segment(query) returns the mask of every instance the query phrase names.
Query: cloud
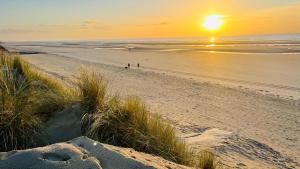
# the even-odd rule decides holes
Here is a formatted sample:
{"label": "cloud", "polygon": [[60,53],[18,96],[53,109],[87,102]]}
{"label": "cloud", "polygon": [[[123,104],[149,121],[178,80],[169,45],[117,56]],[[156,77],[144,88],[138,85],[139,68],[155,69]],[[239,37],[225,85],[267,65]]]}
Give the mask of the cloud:
{"label": "cloud", "polygon": [[86,26],[98,24],[98,22],[94,20],[86,20],[88,21],[84,21],[82,24],[82,26]]}
{"label": "cloud", "polygon": [[0,33],[5,34],[17,34],[32,33],[36,33],[47,32],[45,31],[38,30],[28,29],[17,29],[11,28],[7,28],[5,29],[0,29]]}
{"label": "cloud", "polygon": [[159,22],[161,23],[153,24],[154,25],[158,26],[163,25],[168,25],[170,23],[166,22]]}
{"label": "cloud", "polygon": [[138,24],[134,26],[139,27],[153,26],[164,26],[169,24],[169,23],[165,21],[161,21],[163,22],[148,24]]}
{"label": "cloud", "polygon": [[112,26],[107,24],[103,24],[93,20],[88,20],[78,24],[39,24],[38,26],[44,29],[50,29],[54,31],[61,30],[82,30],[82,29],[86,30],[90,29],[95,30],[105,30],[107,31],[112,30]]}
{"label": "cloud", "polygon": [[111,30],[112,28],[112,26],[110,25],[104,24],[99,22],[95,20],[86,20],[88,21],[84,21],[80,26],[81,29],[90,29],[105,30]]}

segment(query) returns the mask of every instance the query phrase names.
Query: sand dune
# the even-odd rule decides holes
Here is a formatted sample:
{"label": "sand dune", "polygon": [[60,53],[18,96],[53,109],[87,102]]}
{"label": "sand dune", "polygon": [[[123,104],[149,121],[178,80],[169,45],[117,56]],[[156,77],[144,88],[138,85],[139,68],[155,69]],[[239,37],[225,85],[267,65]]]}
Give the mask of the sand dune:
{"label": "sand dune", "polygon": [[161,158],[142,153],[137,152],[131,149],[121,148],[103,144],[94,141],[86,137],[80,137],[70,141],[51,145],[44,147],[37,148],[20,151],[13,151],[5,153],[0,153],[0,168],[3,169],[130,169],[134,168],[145,169],[150,169],[154,168],[163,169],[167,169],[171,168],[176,169],[187,169],[188,167],[181,166],[165,160]]}

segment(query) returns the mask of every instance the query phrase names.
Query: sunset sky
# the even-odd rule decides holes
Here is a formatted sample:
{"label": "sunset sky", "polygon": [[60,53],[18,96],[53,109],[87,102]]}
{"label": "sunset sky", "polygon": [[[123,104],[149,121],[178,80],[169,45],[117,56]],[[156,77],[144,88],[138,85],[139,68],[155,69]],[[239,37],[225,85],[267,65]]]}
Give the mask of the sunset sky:
{"label": "sunset sky", "polygon": [[[67,40],[112,39],[145,38],[193,37],[210,36],[229,36],[244,35],[300,33],[300,0],[46,0],[0,0],[0,40]],[[219,30],[211,32],[207,30],[203,27],[203,23],[206,17],[215,14],[222,15],[224,24]]]}

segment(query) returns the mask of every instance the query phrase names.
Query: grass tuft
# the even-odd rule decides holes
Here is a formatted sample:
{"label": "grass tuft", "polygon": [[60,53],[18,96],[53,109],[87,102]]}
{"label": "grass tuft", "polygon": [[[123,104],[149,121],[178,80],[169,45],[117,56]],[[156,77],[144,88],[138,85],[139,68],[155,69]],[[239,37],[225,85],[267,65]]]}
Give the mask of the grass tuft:
{"label": "grass tuft", "polygon": [[77,79],[77,85],[79,89],[80,93],[81,103],[82,107],[89,112],[94,112],[99,108],[104,105],[106,95],[107,91],[107,84],[104,79],[101,75],[94,72],[90,72],[86,70],[81,70],[78,78]]}
{"label": "grass tuft", "polygon": [[67,105],[71,104],[72,100],[74,100],[74,96],[72,94],[74,91],[67,87],[65,87],[55,79],[50,77],[35,69],[30,67],[30,65],[18,56],[13,58],[13,64],[12,69],[18,74],[24,77],[27,81],[31,81],[31,85],[30,85],[33,90],[33,95],[36,99],[32,100],[32,104],[36,107],[35,113],[42,117],[47,119],[55,112],[64,109]]}
{"label": "grass tuft", "polygon": [[35,146],[36,142],[35,141],[41,130],[41,123],[39,119],[31,113],[34,107],[30,106],[31,98],[27,97],[33,93],[30,87],[31,82],[20,76],[17,72],[12,69],[3,69],[0,72],[0,98],[1,96],[0,105],[0,146],[0,151],[6,151],[16,149],[22,149],[30,147]]}
{"label": "grass tuft", "polygon": [[197,161],[196,166],[200,168],[201,169],[216,169],[217,167],[217,162],[216,158],[214,154],[208,151],[204,151],[200,153],[199,156],[198,163]]}
{"label": "grass tuft", "polygon": [[23,60],[18,56],[2,50],[0,53],[0,151],[8,151],[16,149],[23,149],[37,146],[39,143],[39,137],[42,133],[42,120],[45,120],[50,117],[53,112],[61,110],[65,107],[70,97],[68,91],[59,83],[55,80],[42,74],[36,70],[30,67],[28,63]]}

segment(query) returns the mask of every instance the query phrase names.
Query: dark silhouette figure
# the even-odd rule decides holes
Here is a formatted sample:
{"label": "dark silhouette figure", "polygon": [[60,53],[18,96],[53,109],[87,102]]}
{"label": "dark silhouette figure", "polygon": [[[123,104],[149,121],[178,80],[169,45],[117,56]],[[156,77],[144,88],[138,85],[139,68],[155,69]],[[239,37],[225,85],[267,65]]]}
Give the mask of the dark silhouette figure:
{"label": "dark silhouette figure", "polygon": [[140,68],[140,64],[138,62],[137,67]]}
{"label": "dark silhouette figure", "polygon": [[128,63],[128,68],[130,68],[130,63]]}

